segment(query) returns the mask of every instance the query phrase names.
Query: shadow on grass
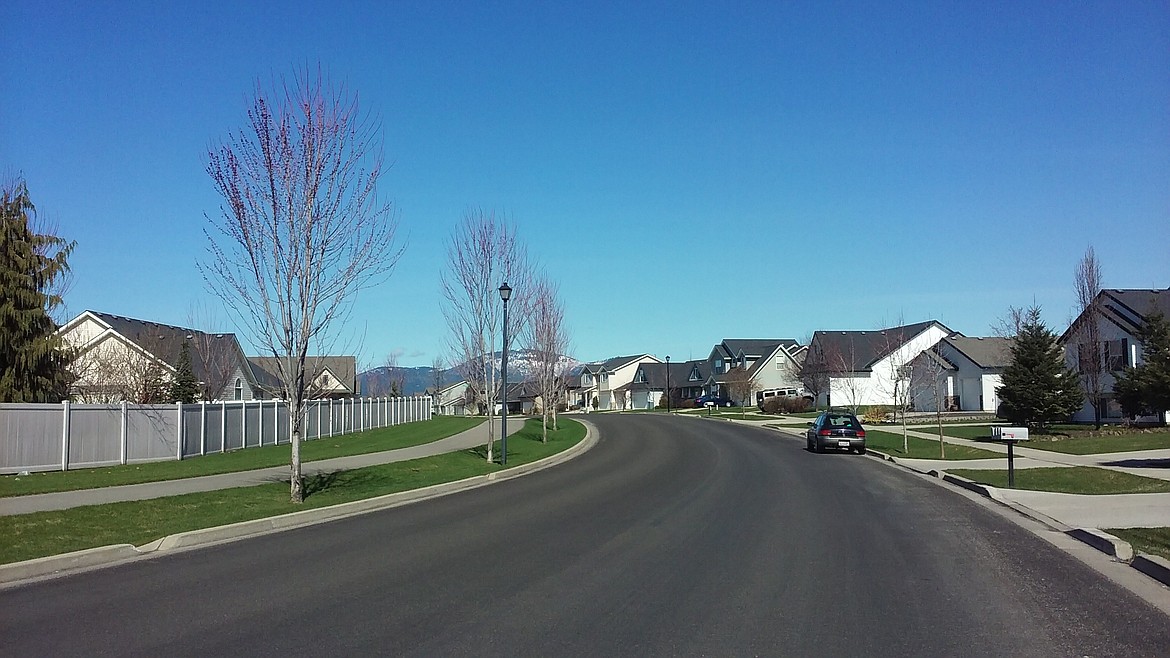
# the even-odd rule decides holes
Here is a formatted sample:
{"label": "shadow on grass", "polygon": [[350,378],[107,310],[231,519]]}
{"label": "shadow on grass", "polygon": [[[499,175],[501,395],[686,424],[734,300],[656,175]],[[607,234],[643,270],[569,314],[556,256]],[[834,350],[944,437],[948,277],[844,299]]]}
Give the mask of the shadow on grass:
{"label": "shadow on grass", "polygon": [[1170,469],[1170,459],[1166,458],[1160,458],[1142,459],[1130,459],[1105,462],[1103,465],[1130,468],[1145,468]]}

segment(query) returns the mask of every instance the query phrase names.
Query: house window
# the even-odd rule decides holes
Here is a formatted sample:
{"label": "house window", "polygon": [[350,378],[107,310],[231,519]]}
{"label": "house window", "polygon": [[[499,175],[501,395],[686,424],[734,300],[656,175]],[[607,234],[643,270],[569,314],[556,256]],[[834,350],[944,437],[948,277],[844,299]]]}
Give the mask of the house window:
{"label": "house window", "polygon": [[782,370],[783,368],[783,361],[781,358],[777,358],[775,362],[775,366],[776,370]]}
{"label": "house window", "polygon": [[243,400],[243,390],[242,381],[239,377],[235,380],[234,391],[234,400]]}
{"label": "house window", "polygon": [[583,384],[588,385],[592,383],[592,376],[589,374],[584,374],[583,379]]}
{"label": "house window", "polygon": [[715,372],[720,375],[723,371],[723,359],[717,359],[715,363]]}
{"label": "house window", "polygon": [[639,369],[636,374],[635,378],[635,382],[640,383],[646,383],[646,378],[645,374],[643,370]]}
{"label": "house window", "polygon": [[699,373],[697,368],[693,368],[691,372],[689,377],[689,381],[699,381],[700,379]]}
{"label": "house window", "polygon": [[1105,341],[1104,346],[1104,363],[1106,371],[1113,372],[1119,371],[1128,366],[1128,339],[1121,339],[1113,341]]}

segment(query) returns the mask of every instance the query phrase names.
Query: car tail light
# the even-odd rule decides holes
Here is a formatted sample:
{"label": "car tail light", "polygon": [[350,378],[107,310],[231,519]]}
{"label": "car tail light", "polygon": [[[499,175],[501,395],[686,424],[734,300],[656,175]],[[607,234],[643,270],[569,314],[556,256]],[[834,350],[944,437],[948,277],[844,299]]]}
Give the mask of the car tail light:
{"label": "car tail light", "polygon": [[863,430],[859,430],[857,431],[856,432],[856,437],[864,439],[867,433]]}
{"label": "car tail light", "polygon": [[830,436],[831,434],[831,430],[826,429],[822,429],[818,431],[818,435],[821,436]]}

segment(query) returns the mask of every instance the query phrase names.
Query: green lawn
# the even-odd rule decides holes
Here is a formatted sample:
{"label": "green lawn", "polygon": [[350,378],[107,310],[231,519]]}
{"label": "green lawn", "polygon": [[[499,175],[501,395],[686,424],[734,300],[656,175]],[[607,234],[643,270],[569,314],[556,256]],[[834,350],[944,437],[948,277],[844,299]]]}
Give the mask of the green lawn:
{"label": "green lawn", "polygon": [[[0,497],[4,497],[125,485],[252,470],[288,464],[290,460],[290,445],[283,444],[278,446],[256,447],[172,461],[153,462],[84,469],[35,473],[26,476],[0,475]],[[422,421],[339,436],[303,442],[301,448],[302,462],[383,451],[424,444],[462,432],[484,422],[483,417],[435,416],[432,420]]]}
{"label": "green lawn", "polygon": [[[923,439],[912,436],[908,437],[909,451],[903,451],[903,437],[901,433],[896,433],[872,429],[866,431],[866,440],[867,448],[879,451],[897,457],[920,459],[940,459],[940,449],[938,440]],[[946,444],[945,449],[945,458],[949,460],[962,460],[992,458],[1003,457],[1000,454],[985,450],[952,444]]]}
{"label": "green lawn", "polygon": [[1110,529],[1106,531],[1130,543],[1137,552],[1142,552],[1159,556],[1170,560],[1170,528],[1129,528],[1127,529]]}
{"label": "green lawn", "polygon": [[[0,535],[6,538],[0,545],[0,564],[106,545],[126,543],[141,545],[170,534],[311,509],[453,481],[501,470],[499,464],[485,462],[483,448],[306,478],[306,501],[300,505],[290,504],[288,482],[139,501],[126,502],[23,515],[0,517]],[[529,463],[567,449],[585,438],[585,427],[573,420],[561,419],[561,430],[549,432],[549,443],[541,443],[540,420],[529,419],[522,430],[508,437],[510,467]]]}
{"label": "green lawn", "polygon": [[1020,444],[1032,448],[1068,454],[1096,454],[1170,448],[1170,431],[1160,432],[1125,434],[1114,436],[1076,436],[1072,437],[1062,436],[1041,435],[1035,440]]}
{"label": "green lawn", "polygon": [[[992,436],[992,425],[976,425],[948,426],[944,423],[943,428],[943,433],[948,436],[973,440],[991,440]],[[937,426],[931,426],[930,430],[923,428],[916,428],[920,431],[937,431]]]}
{"label": "green lawn", "polygon": [[[1021,489],[1062,493],[1086,494],[1170,493],[1170,481],[1147,478],[1108,469],[1089,467],[1058,467],[1054,468],[1039,468],[1015,469],[1015,489]],[[1000,488],[1007,488],[1007,470],[948,469],[947,472],[984,484]]]}

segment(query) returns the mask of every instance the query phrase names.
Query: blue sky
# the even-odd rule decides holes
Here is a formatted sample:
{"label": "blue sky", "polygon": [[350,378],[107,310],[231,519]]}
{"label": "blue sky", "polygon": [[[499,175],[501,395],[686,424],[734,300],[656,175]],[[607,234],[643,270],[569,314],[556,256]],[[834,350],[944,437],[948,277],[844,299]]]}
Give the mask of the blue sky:
{"label": "blue sky", "polygon": [[381,186],[397,209],[408,248],[391,280],[360,297],[347,338],[369,365],[396,351],[403,365],[424,365],[446,351],[437,282],[446,240],[465,210],[478,207],[508,214],[562,292],[576,357],[587,360],[640,352],[700,359],[723,337],[804,338],[816,329],[863,329],[935,318],[966,335],[984,335],[1008,307],[1040,303],[1050,324],[1061,330],[1072,315],[1074,264],[1091,244],[1103,265],[1105,287],[1170,287],[1170,6],[1165,2],[930,2],[686,3],[251,3],[20,3],[8,9],[0,52],[0,171],[22,171],[39,210],[77,243],[68,311],[96,310],[184,325],[194,304],[214,305],[195,265],[205,254],[205,214],[216,214],[220,202],[203,167],[208,147],[244,124],[247,96],[254,85],[318,62],[359,93],[364,107],[380,115],[389,170]]}

